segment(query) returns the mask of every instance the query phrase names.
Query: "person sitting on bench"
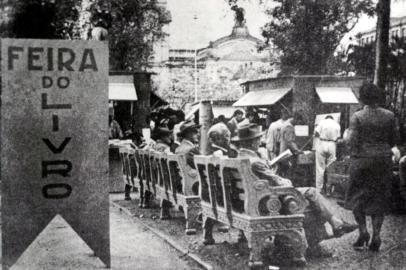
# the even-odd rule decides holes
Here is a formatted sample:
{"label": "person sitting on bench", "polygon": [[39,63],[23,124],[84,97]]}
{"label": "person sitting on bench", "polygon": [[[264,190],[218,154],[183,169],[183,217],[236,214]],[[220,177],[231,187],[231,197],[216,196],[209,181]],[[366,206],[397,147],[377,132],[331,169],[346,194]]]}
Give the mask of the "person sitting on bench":
{"label": "person sitting on bench", "polygon": [[[358,226],[346,222],[336,215],[332,209],[329,201],[325,198],[313,187],[306,187],[302,188],[295,188],[301,193],[309,203],[305,212],[304,226],[306,237],[308,243],[307,256],[318,257],[329,257],[333,254],[322,248],[320,242],[326,239],[328,234],[324,226],[327,221],[333,229],[334,237],[340,237],[345,234],[354,231]],[[237,127],[237,135],[230,140],[238,146],[238,158],[248,158],[251,164],[251,168],[254,174],[261,179],[268,180],[270,185],[275,186],[292,186],[292,183],[289,179],[283,178],[275,174],[273,169],[268,164],[266,160],[261,159],[257,151],[261,141],[262,132],[259,125],[250,124]]]}

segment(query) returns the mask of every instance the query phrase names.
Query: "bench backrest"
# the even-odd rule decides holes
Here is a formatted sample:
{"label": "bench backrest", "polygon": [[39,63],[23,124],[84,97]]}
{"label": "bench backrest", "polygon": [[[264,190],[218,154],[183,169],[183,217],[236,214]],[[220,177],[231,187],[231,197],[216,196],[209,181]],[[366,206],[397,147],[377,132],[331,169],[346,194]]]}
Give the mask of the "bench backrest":
{"label": "bench backrest", "polygon": [[226,211],[231,223],[233,214],[239,214],[248,215],[254,217],[274,215],[283,215],[283,205],[287,198],[289,198],[290,208],[289,207],[290,214],[294,214],[303,213],[306,206],[306,202],[302,195],[293,187],[271,187],[268,181],[259,179],[252,171],[249,159],[232,158],[207,156],[195,156],[194,161],[198,171],[200,184],[199,193],[202,204],[210,205],[214,214],[217,215],[217,210],[220,209]]}
{"label": "bench backrest", "polygon": [[137,169],[131,161],[131,159],[134,155],[134,148],[133,150],[129,145],[119,146],[119,153],[122,166],[123,176],[124,183],[129,185],[134,186],[134,182],[137,177]]}
{"label": "bench backrest", "polygon": [[150,173],[151,183],[154,188],[159,182],[159,178],[160,180],[159,173],[159,168],[158,157],[159,153],[155,151],[149,151],[149,157]]}
{"label": "bench backrest", "polygon": [[143,180],[146,181],[147,187],[150,187],[151,183],[151,169],[149,157],[149,151],[140,149],[138,152],[142,163],[143,173]]}

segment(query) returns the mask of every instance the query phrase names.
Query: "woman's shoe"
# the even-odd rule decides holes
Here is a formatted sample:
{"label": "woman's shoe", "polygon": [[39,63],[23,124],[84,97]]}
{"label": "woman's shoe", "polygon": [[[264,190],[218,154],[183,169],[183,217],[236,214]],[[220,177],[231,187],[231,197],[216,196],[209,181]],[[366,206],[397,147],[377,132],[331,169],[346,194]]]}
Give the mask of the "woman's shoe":
{"label": "woman's shoe", "polygon": [[364,250],[365,248],[368,244],[370,237],[371,236],[367,233],[364,233],[360,234],[357,240],[353,245],[354,249],[357,250]]}
{"label": "woman's shoe", "polygon": [[369,246],[369,250],[371,251],[378,252],[380,248],[381,242],[381,240],[379,236],[377,237],[373,237]]}

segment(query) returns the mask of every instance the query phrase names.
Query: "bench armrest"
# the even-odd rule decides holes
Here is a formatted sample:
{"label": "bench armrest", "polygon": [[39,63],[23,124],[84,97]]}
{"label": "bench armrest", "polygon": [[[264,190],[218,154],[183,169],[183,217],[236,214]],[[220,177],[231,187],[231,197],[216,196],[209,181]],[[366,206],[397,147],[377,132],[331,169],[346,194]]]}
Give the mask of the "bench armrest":
{"label": "bench armrest", "polygon": [[307,206],[308,205],[307,201],[301,193],[295,187],[283,187],[271,186],[267,180],[259,179],[251,182],[247,196],[248,196],[248,214],[253,216],[276,215],[281,215],[302,214]]}

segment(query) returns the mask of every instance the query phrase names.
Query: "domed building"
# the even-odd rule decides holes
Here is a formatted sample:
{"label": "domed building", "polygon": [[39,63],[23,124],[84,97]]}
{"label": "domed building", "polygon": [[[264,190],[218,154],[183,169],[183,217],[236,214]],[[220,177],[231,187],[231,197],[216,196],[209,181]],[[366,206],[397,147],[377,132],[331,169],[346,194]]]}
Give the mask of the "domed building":
{"label": "domed building", "polygon": [[197,85],[198,99],[221,100],[237,100],[242,94],[242,89],[240,84],[246,81],[263,78],[275,77],[279,71],[277,59],[274,49],[269,47],[261,40],[251,35],[245,21],[242,8],[236,8],[235,24],[230,35],[222,37],[209,43],[207,47],[198,50],[174,49],[170,49],[168,60],[161,63],[153,69],[158,75],[154,76],[156,91],[168,101],[181,107],[186,103],[195,101],[195,73],[197,76]]}

